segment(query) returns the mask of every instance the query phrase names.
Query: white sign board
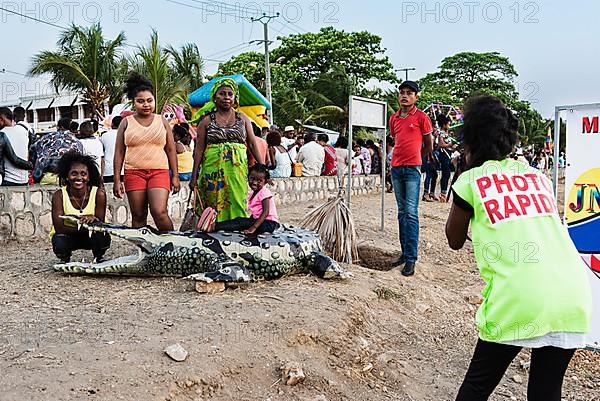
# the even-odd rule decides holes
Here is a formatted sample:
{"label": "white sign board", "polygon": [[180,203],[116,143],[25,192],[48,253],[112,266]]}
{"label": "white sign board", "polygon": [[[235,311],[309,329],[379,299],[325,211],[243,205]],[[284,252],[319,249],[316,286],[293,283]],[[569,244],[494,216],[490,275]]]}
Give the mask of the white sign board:
{"label": "white sign board", "polygon": [[381,101],[359,97],[351,96],[351,116],[350,116],[352,125],[365,127],[385,129],[386,127],[387,118],[386,103]]}
{"label": "white sign board", "polygon": [[593,316],[588,341],[588,346],[600,349],[600,196],[600,159],[597,155],[600,151],[600,104],[574,106],[566,109],[567,134],[566,155],[567,166],[565,180],[565,221],[571,238],[587,265],[593,297]]}
{"label": "white sign board", "polygon": [[352,185],[352,158],[354,153],[353,148],[353,127],[357,126],[373,128],[383,131],[383,140],[381,143],[382,160],[381,167],[381,181],[382,185],[381,196],[381,229],[383,232],[384,224],[385,190],[385,182],[386,166],[385,162],[386,158],[385,134],[387,123],[387,103],[382,101],[359,97],[351,95],[349,99],[348,159],[347,162],[348,168],[347,191],[347,204],[350,208]]}

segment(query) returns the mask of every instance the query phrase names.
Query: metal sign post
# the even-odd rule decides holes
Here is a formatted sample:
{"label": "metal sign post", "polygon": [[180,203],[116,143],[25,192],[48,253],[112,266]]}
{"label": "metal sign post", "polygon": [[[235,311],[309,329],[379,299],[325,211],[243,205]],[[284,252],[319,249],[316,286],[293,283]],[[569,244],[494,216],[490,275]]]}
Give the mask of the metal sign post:
{"label": "metal sign post", "polygon": [[383,232],[384,226],[385,185],[385,180],[386,166],[385,162],[386,158],[386,138],[385,134],[387,126],[387,104],[386,102],[355,96],[349,96],[349,118],[348,141],[348,169],[347,196],[347,204],[350,208],[352,185],[352,156],[353,150],[352,146],[353,138],[353,127],[354,125],[378,129],[381,134],[381,141],[383,160],[381,160],[382,170],[381,180],[382,185],[381,192],[381,229]]}

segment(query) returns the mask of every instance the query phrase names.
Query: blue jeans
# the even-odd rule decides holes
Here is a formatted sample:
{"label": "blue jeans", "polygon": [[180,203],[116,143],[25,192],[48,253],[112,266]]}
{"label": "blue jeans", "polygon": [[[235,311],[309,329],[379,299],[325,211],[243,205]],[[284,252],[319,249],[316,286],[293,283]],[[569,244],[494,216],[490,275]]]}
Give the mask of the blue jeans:
{"label": "blue jeans", "polygon": [[448,184],[451,173],[451,161],[449,155],[443,151],[440,151],[440,157],[441,171],[442,171],[440,184],[442,193],[447,194],[448,192]]}
{"label": "blue jeans", "polygon": [[392,167],[391,173],[392,179],[392,183],[396,199],[398,211],[399,236],[402,252],[408,262],[414,262],[417,260],[418,250],[419,230],[418,207],[420,191],[421,171],[421,166],[401,166],[397,167]]}

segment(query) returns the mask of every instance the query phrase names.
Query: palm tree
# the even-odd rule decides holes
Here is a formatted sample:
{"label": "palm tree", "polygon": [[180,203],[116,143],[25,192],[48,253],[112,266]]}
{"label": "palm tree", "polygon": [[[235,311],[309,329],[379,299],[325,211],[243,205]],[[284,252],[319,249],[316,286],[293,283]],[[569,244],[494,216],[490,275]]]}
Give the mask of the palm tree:
{"label": "palm tree", "polygon": [[293,88],[284,86],[275,89],[273,93],[274,102],[277,106],[274,110],[274,118],[280,126],[296,125],[295,120],[305,121],[308,114],[308,109],[306,104],[307,100],[305,96],[298,92]]}
{"label": "palm tree", "polygon": [[526,146],[531,145],[544,146],[548,128],[552,122],[551,120],[545,120],[535,111],[529,111],[519,119],[519,135],[522,145]]}
{"label": "palm tree", "polygon": [[163,51],[172,58],[172,69],[179,75],[188,77],[189,81],[190,90],[194,90],[198,88],[203,84],[204,72],[204,62],[196,44],[188,43],[181,46],[182,47],[178,50],[169,44]]}
{"label": "palm tree", "polygon": [[311,110],[306,119],[308,121],[321,122],[333,129],[338,129],[344,136],[348,127],[349,108],[348,106],[349,96],[353,94],[357,94],[358,87],[355,79],[347,74],[345,70],[342,66],[336,66],[331,71],[322,74],[309,84],[308,89],[302,93],[306,98]]}
{"label": "palm tree", "polygon": [[187,77],[180,74],[172,68],[169,54],[160,45],[158,39],[158,32],[153,29],[150,42],[149,47],[138,46],[137,53],[128,59],[130,67],[150,80],[155,90],[156,111],[160,113],[165,104],[174,103],[187,105],[187,93],[189,86],[189,81]]}
{"label": "palm tree", "polygon": [[106,40],[103,36],[101,26],[97,23],[87,28],[79,27],[73,24],[69,28],[62,32],[57,43],[58,51],[43,51],[33,56],[32,65],[27,74],[34,76],[45,74],[52,74],[51,82],[57,93],[62,89],[73,90],[81,93],[86,102],[92,107],[93,114],[100,119],[104,119],[104,102],[110,97],[111,87],[115,81],[119,81],[117,75],[117,62],[121,49],[125,42],[125,35],[122,31],[112,40]]}

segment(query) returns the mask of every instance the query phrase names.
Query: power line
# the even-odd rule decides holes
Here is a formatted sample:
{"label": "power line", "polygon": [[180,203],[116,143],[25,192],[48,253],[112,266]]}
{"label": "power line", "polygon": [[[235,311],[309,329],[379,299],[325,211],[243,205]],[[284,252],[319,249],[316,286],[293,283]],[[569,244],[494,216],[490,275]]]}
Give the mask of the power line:
{"label": "power line", "polygon": [[0,6],[0,10],[3,11],[17,15],[26,18],[45,24],[61,29],[65,29],[67,28],[47,21],[43,20],[24,14],[11,10],[1,7]]}
{"label": "power line", "polygon": [[29,75],[14,71],[9,70],[4,68],[1,68],[0,71],[0,73],[9,73],[26,77],[29,77]]}
{"label": "power line", "polygon": [[[240,48],[231,53],[239,52],[246,49],[246,48],[253,47],[249,43],[244,46]],[[214,64],[219,64],[220,62],[212,62],[204,64],[207,66],[216,65]],[[231,58],[232,57],[236,56],[236,54],[231,54]],[[222,61],[220,61],[223,62],[227,61],[226,60]]]}
{"label": "power line", "polygon": [[[214,10],[211,9],[210,11],[219,14],[223,16],[229,16],[247,20],[249,21],[252,20],[248,17],[244,17],[240,15],[233,14],[229,14],[222,11]],[[203,11],[207,11],[204,7],[200,7],[185,3],[173,0],[167,0],[165,1],[185,6],[191,8],[197,9]],[[197,0],[190,0],[193,1],[193,2],[212,6],[215,4],[211,3]],[[235,10],[231,10],[229,11],[233,11]]]}
{"label": "power line", "polygon": [[249,42],[243,42],[228,48],[224,49],[208,55],[207,57],[220,57],[224,54],[233,52],[239,49],[236,49],[240,47],[245,47],[249,45]]}
{"label": "power line", "polygon": [[[308,31],[297,24],[289,20],[288,20],[284,17],[282,17],[283,19],[287,24],[295,26],[295,27],[299,29],[294,29],[297,33],[301,34],[303,33],[307,33]],[[300,32],[301,31],[303,32]]]}

